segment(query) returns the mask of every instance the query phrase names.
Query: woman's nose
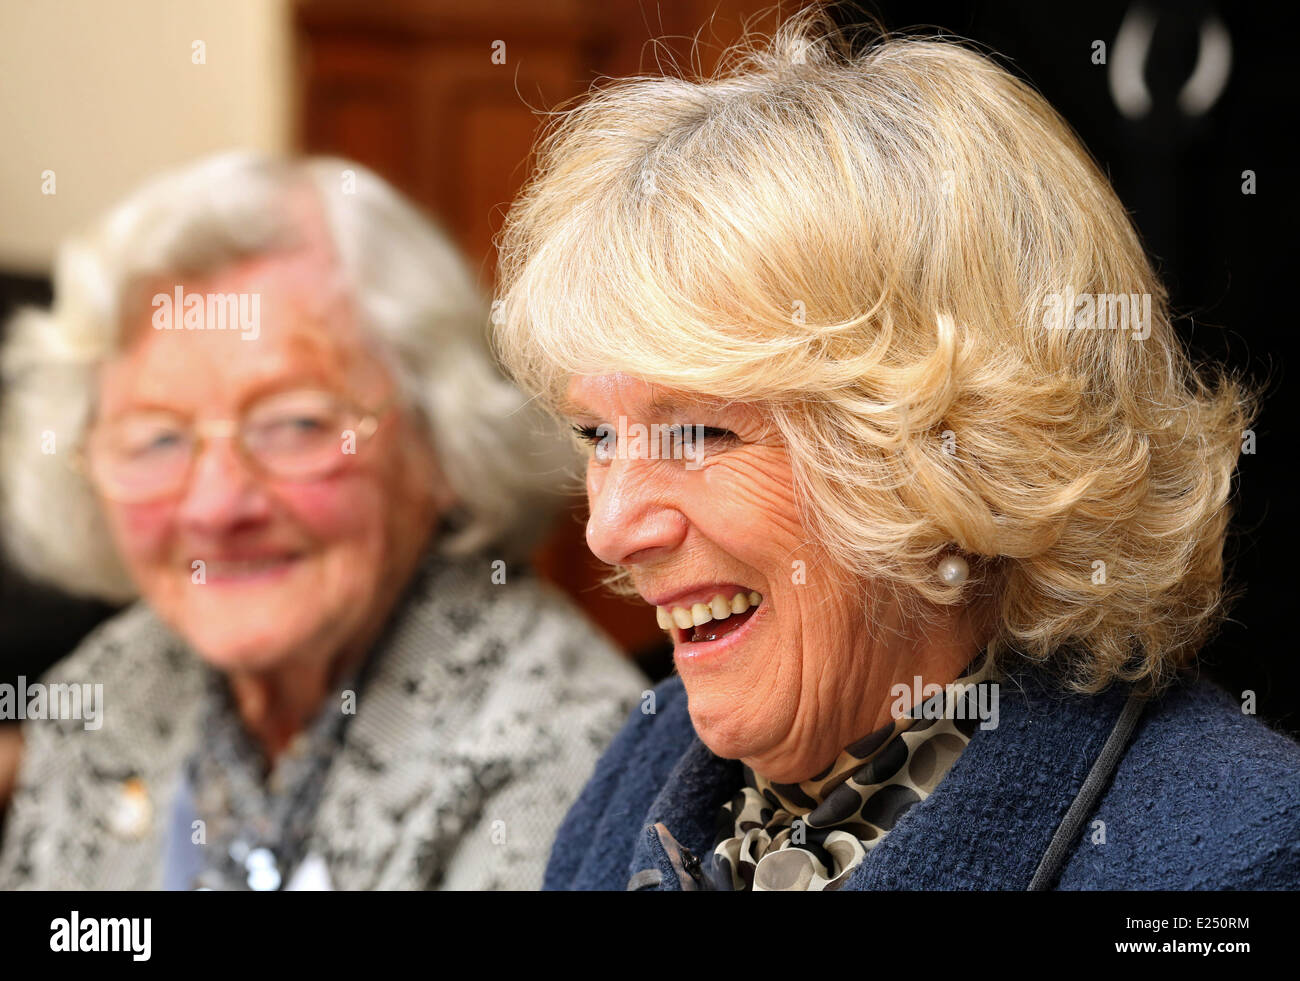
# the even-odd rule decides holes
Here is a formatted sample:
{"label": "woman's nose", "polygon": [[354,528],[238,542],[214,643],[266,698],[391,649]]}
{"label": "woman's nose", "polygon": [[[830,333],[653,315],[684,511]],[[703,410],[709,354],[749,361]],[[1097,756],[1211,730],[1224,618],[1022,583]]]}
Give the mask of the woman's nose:
{"label": "woman's nose", "polygon": [[230,438],[210,439],[197,451],[183,495],[180,510],[180,519],[192,528],[209,533],[218,533],[265,517],[270,510],[268,497],[263,488],[259,477],[242,457]]}
{"label": "woman's nose", "polygon": [[606,466],[590,468],[587,485],[590,514],[586,535],[588,545],[593,554],[607,564],[626,565],[654,561],[669,554],[681,545],[687,533],[687,520],[663,486],[650,471],[656,462],[633,459],[615,459]]}

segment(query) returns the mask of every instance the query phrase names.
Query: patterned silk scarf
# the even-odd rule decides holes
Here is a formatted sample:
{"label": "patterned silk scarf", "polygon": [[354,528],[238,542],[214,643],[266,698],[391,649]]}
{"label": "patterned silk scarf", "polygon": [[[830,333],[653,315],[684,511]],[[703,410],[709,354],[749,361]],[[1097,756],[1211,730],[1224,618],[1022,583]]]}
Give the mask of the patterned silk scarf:
{"label": "patterned silk scarf", "polygon": [[719,819],[719,839],[705,868],[706,887],[723,890],[833,890],[842,887],[869,852],[885,837],[907,810],[930,795],[962,752],[980,722],[979,711],[997,697],[991,682],[986,659],[981,653],[957,681],[911,707],[907,713],[847,747],[827,770],[800,784],[777,784],[744,767],[746,786],[724,807]]}
{"label": "patterned silk scarf", "polygon": [[276,890],[282,888],[304,858],[315,813],[327,772],[339,749],[349,716],[340,710],[343,692],[358,682],[348,680],[323,707],[315,719],[268,768],[261,749],[243,727],[225,678],[214,671],[209,675],[201,711],[203,739],[186,763],[185,776],[196,812],[203,822],[207,847],[200,850],[204,863],[191,887],[218,890]]}

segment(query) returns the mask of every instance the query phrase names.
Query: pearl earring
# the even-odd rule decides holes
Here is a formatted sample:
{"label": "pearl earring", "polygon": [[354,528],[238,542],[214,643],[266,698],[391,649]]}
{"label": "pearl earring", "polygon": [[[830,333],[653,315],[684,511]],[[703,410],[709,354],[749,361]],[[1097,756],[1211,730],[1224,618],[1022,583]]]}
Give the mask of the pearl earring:
{"label": "pearl earring", "polygon": [[957,555],[949,555],[940,561],[937,567],[938,575],[943,582],[949,585],[958,586],[966,582],[969,577],[969,566],[965,559]]}

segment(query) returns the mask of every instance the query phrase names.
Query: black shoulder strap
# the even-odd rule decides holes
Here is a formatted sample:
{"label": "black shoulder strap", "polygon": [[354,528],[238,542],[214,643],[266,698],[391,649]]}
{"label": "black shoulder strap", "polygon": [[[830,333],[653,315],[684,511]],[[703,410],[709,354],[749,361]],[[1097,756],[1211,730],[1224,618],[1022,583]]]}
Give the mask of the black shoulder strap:
{"label": "black shoulder strap", "polygon": [[1093,812],[1123,753],[1145,706],[1145,699],[1131,694],[1076,797],[1064,816],[1038,866],[1028,887],[1030,891],[1048,890],[1055,884],[1087,817]]}

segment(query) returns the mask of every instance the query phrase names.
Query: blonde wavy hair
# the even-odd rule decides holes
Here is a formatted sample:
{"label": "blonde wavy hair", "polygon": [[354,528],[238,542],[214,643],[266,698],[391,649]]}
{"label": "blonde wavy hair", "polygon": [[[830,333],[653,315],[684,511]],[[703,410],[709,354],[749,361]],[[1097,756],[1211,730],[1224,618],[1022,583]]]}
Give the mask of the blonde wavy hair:
{"label": "blonde wavy hair", "polygon": [[[623,372],[673,389],[758,405],[785,438],[805,523],[845,569],[925,605],[980,602],[994,627],[988,651],[1004,668],[1009,651],[1045,663],[1069,689],[1095,693],[1119,678],[1154,692],[1188,665],[1224,613],[1223,556],[1234,467],[1257,398],[1240,379],[1193,366],[1174,332],[1166,294],[1120,201],[1073,131],[1037,92],[986,56],[952,41],[880,36],[858,49],[816,8],[787,19],[770,39],[748,36],[727,52],[712,78],[640,77],[610,83],[559,114],[538,146],[536,170],[501,230],[496,349],[520,384],[555,406],[571,376]],[[936,576],[937,559],[956,550],[969,558],[971,577],[950,587]],[[1105,316],[1107,296],[1135,299],[1130,328]],[[1101,305],[1098,318],[1052,321],[1049,310],[1094,311],[1085,294]],[[1147,296],[1150,324],[1135,328]]]}

